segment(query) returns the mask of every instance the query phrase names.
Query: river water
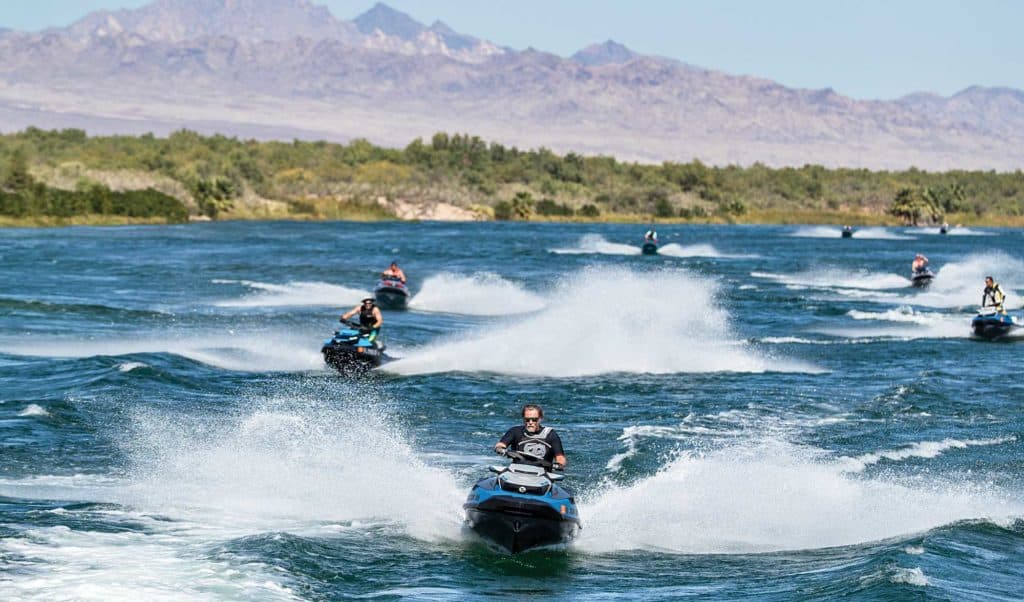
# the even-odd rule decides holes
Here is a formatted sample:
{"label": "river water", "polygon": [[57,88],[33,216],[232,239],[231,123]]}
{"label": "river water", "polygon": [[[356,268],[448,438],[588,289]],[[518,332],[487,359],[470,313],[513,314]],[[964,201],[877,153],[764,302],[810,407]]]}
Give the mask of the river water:
{"label": "river water", "polygon": [[[639,255],[641,225],[338,223],[217,223],[173,226],[1,230],[0,238],[0,599],[442,599],[823,599],[1020,599],[1024,584],[1024,386],[1019,374],[1021,344],[971,340],[968,326],[986,274],[993,274],[1019,308],[1024,290],[1024,238],[1018,230],[863,229],[851,240],[826,227],[663,226],[660,256]],[[568,449],[567,485],[577,493],[584,529],[572,547],[507,556],[479,541],[462,526],[461,503],[524,402],[539,402]],[[386,312],[384,334],[395,361],[373,377],[353,382],[324,367],[318,347],[393,258],[406,270],[415,296],[408,312]],[[927,254],[938,277],[927,291],[909,288],[909,263],[917,252]]]}

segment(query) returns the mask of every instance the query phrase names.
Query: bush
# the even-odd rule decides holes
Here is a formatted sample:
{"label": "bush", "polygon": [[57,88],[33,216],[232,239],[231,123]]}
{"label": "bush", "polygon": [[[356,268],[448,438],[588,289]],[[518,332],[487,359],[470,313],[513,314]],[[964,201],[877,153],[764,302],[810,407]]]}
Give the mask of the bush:
{"label": "bush", "polygon": [[512,205],[507,201],[500,201],[494,205],[494,216],[495,220],[506,221],[512,219]]}
{"label": "bush", "polygon": [[596,218],[600,216],[600,212],[597,206],[593,204],[584,204],[579,211],[579,215],[585,217],[592,218]]}
{"label": "bush", "polygon": [[536,206],[536,214],[544,216],[570,216],[574,215],[573,209],[563,204],[560,204],[551,199],[546,198],[539,201]]}

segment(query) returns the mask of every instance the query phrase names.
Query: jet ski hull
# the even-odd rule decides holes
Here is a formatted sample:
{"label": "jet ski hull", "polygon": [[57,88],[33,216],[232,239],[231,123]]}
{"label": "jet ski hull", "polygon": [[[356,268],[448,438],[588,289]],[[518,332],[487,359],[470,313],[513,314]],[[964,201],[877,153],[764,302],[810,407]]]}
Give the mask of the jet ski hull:
{"label": "jet ski hull", "polygon": [[496,478],[482,479],[475,485],[464,505],[467,525],[480,536],[509,552],[515,554],[535,548],[569,543],[576,537],[581,527],[574,499],[568,491],[554,484],[546,493],[540,494],[505,491],[498,486]]}
{"label": "jet ski hull", "polygon": [[843,230],[841,236],[843,238],[852,238],[853,234],[853,231],[845,230]]}
{"label": "jet ski hull", "polygon": [[344,374],[355,375],[363,374],[381,365],[386,359],[384,352],[385,346],[379,343],[371,342],[365,333],[355,330],[343,329],[336,332],[332,338],[325,341],[321,349],[325,363]]}
{"label": "jet ski hull", "polygon": [[1006,314],[993,314],[989,315],[978,315],[972,321],[972,330],[974,335],[989,340],[994,340],[1006,336],[1021,326],[1016,321],[1013,317]]}
{"label": "jet ski hull", "polygon": [[920,288],[926,287],[931,284],[935,274],[929,271],[927,272],[914,273],[911,278],[911,284],[913,287]]}
{"label": "jet ski hull", "polygon": [[646,242],[642,245],[641,250],[643,255],[656,255],[658,252],[658,247],[656,243],[650,242]]}
{"label": "jet ski hull", "polygon": [[383,280],[377,284],[374,290],[374,297],[377,304],[382,308],[395,310],[406,309],[407,307],[410,294],[406,285],[396,280]]}

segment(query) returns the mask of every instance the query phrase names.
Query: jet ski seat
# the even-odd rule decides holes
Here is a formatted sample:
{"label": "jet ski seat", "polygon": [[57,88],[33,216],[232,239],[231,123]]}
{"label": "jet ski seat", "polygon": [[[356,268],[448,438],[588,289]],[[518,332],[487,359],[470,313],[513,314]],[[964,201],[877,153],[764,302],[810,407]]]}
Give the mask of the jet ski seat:
{"label": "jet ski seat", "polygon": [[546,475],[546,471],[541,467],[524,464],[511,464],[506,472],[499,475],[498,480],[502,490],[544,495],[551,487],[551,482]]}

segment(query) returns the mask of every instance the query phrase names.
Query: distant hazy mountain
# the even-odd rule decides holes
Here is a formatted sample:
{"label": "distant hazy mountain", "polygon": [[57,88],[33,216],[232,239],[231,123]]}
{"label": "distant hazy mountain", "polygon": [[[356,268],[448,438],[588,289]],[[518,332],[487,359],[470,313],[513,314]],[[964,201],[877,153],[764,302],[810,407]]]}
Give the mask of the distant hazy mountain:
{"label": "distant hazy mountain", "polygon": [[439,21],[427,26],[381,3],[349,22],[306,0],[158,0],[139,9],[92,13],[66,29],[0,33],[0,127],[80,127],[99,132],[164,132],[180,127],[248,136],[344,139],[360,137],[395,146],[440,130],[468,132],[513,145],[606,154],[648,161],[701,159],[712,163],[821,164],[889,168],[893,167],[1015,169],[1024,166],[1024,92],[1003,88],[969,88],[949,98],[918,92],[893,101],[859,101],[825,90],[792,89],[762,78],[730,75],[668,59],[640,55],[611,40],[584,48],[568,59],[536,50],[516,51],[455,31]]}

